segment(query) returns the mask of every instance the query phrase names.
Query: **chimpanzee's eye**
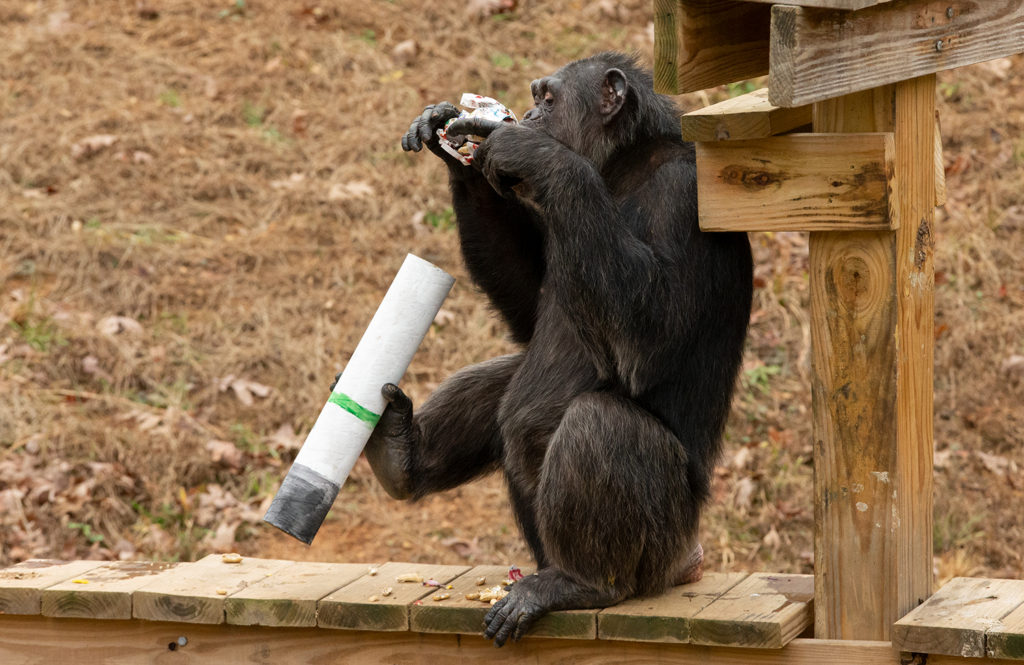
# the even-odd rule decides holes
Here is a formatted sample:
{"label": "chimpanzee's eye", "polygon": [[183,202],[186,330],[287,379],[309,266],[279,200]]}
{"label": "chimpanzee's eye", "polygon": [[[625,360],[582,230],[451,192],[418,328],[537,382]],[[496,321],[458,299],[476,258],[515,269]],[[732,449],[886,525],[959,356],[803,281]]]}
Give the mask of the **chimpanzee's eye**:
{"label": "chimpanzee's eye", "polygon": [[552,105],[554,101],[554,95],[549,91],[545,92],[543,100],[546,105]]}

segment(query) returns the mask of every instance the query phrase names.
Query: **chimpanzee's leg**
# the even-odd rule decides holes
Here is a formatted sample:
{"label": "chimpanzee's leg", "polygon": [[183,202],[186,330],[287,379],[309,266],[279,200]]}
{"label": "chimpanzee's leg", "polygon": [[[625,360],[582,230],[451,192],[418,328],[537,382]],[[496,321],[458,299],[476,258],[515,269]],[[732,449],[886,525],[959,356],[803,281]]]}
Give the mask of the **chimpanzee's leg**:
{"label": "chimpanzee's leg", "polygon": [[497,419],[500,401],[511,379],[521,364],[522,354],[499,357],[462,369],[444,382],[414,415],[411,400],[396,386],[387,383],[382,390],[389,403],[364,450],[376,477],[389,495],[400,499],[417,499],[429,493],[455,487],[497,467],[502,455],[503,442]]}
{"label": "chimpanzee's leg", "polygon": [[688,575],[679,566],[699,566],[699,561],[685,563],[695,554],[700,501],[692,496],[687,479],[687,461],[684,446],[659,420],[626,397],[594,392],[581,395],[571,403],[551,441],[544,459],[536,499],[539,533],[549,565],[514,585],[508,596],[497,604],[487,616],[485,636],[500,646],[510,637],[519,639],[541,615],[553,610],[610,606],[628,596],[658,592]]}

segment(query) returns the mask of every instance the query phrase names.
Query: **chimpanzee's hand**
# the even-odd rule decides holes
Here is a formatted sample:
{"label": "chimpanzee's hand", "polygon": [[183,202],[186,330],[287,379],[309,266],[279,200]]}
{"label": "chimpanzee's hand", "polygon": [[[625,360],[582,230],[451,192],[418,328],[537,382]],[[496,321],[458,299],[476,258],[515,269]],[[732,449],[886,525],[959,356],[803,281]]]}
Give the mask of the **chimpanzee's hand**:
{"label": "chimpanzee's hand", "polygon": [[381,393],[388,403],[365,448],[365,454],[377,479],[388,494],[397,499],[409,498],[411,491],[411,480],[408,473],[412,456],[417,443],[417,429],[413,421],[413,406],[411,400],[398,386],[389,383],[382,386]]}
{"label": "chimpanzee's hand", "polygon": [[516,198],[525,202],[535,202],[545,181],[557,173],[557,159],[569,150],[549,136],[532,128],[500,123],[477,149],[474,154],[473,166],[479,170],[498,193],[509,198]]}
{"label": "chimpanzee's hand", "polygon": [[419,152],[425,144],[429,150],[450,164],[461,168],[463,165],[441,148],[436,131],[444,126],[450,119],[458,117],[460,113],[459,109],[450,103],[446,101],[427,106],[422,113],[412,123],[408,131],[402,138],[401,142],[403,150]]}

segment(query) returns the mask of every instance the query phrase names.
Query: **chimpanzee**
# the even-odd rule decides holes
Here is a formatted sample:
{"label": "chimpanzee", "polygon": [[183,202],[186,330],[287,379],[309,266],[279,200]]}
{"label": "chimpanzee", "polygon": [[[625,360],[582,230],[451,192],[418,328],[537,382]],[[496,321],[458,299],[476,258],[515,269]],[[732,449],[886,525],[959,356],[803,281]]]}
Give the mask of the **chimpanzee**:
{"label": "chimpanzee", "polygon": [[744,344],[752,296],[752,257],[746,234],[698,231],[694,147],[682,140],[673,101],[652,91],[652,76],[627,55],[604,53],[571,63],[530,85],[535,104],[518,125],[469,119],[456,120],[447,135],[485,135],[471,166],[464,166],[441,149],[435,131],[460,112],[447,102],[426,107],[401,141],[405,151],[427,147],[446,162],[461,248],[468,271],[509,327],[522,352],[467,367],[446,380],[414,414],[410,399],[394,384],[381,388],[389,403],[365,451],[375,474],[391,497],[410,500],[458,485],[489,471],[502,468],[517,521],[537,563],[538,572],[516,583],[486,617],[485,636],[500,646],[510,637],[517,641],[539,617],[552,610],[609,606],[629,596],[657,593],[672,585],[701,578],[703,552],[697,540],[700,507],[706,500]]}

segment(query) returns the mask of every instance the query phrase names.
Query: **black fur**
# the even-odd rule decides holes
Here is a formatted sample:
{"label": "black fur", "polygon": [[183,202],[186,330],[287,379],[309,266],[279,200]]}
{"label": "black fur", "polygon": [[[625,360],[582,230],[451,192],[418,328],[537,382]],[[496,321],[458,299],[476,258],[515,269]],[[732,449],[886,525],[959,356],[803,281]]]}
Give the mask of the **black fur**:
{"label": "black fur", "polygon": [[698,231],[693,148],[679,138],[678,115],[669,99],[653,93],[651,76],[626,55],[607,53],[571,63],[532,85],[536,105],[518,126],[496,125],[477,151],[473,169],[461,165],[438,148],[434,130],[458,111],[447,102],[426,108],[403,139],[403,148],[417,151],[424,145],[447,161],[462,250],[471,275],[509,326],[523,352],[463,369],[443,384],[414,416],[411,403],[396,386],[384,386],[390,403],[366,450],[372,467],[390,495],[414,499],[501,467],[506,476],[514,512],[538,564],[538,573],[523,580],[488,614],[485,634],[500,645],[525,633],[537,618],[550,610],[607,606],[631,595],[650,594],[700,574],[699,511],[706,499],[746,335],[752,291],[751,254],[745,234],[705,234]]}

